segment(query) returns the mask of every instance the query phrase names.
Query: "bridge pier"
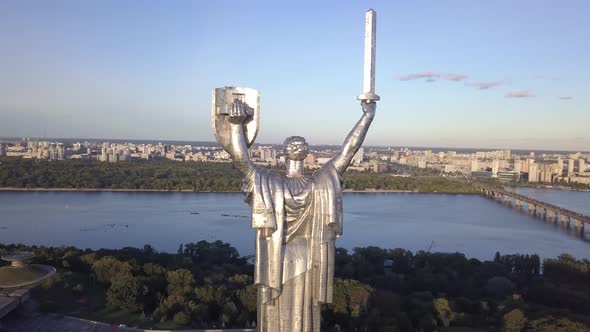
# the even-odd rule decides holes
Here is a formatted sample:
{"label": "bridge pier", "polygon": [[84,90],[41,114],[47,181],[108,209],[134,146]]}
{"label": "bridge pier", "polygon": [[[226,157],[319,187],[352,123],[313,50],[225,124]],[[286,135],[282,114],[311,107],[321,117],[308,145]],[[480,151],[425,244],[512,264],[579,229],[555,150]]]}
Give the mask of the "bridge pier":
{"label": "bridge pier", "polygon": [[574,226],[574,232],[583,234],[584,232],[584,224],[581,220],[573,218]]}
{"label": "bridge pier", "polygon": [[545,219],[546,220],[548,216],[548,214],[547,207],[543,206],[541,209],[541,218]]}
{"label": "bridge pier", "polygon": [[554,210],[550,209],[546,209],[547,213],[547,220],[548,220],[552,223],[556,223],[557,221],[557,212]]}
{"label": "bridge pier", "polygon": [[570,226],[571,220],[571,216],[567,215],[565,217],[562,213],[561,217],[561,221],[562,225],[566,226],[568,229]]}

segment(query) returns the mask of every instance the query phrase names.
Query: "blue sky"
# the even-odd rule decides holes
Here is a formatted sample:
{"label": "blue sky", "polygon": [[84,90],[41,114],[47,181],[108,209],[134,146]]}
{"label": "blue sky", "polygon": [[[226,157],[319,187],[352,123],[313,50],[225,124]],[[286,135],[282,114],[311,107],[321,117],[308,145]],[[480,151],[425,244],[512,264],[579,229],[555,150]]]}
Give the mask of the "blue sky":
{"label": "blue sky", "polygon": [[290,135],[304,135],[311,144],[340,144],[362,112],[356,97],[362,90],[362,77],[364,13],[370,6],[378,12],[376,92],[381,96],[376,118],[365,143],[372,145],[471,147],[590,150],[590,42],[590,1],[324,1],[320,2],[236,1],[49,1],[7,0],[0,2],[0,136],[36,136],[69,137],[192,140],[214,140],[210,127],[211,89],[231,84],[261,90],[261,126],[257,142],[278,143]]}

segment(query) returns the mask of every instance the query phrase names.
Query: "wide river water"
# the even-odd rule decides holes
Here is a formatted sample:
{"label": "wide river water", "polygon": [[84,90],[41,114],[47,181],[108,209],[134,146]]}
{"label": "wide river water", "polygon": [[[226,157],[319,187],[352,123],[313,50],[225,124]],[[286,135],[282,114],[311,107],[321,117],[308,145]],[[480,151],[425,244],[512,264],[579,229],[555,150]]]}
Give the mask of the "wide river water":
{"label": "wide river water", "polygon": [[[111,192],[0,192],[0,242],[52,246],[71,245],[83,248],[119,248],[127,246],[141,247],[149,243],[159,251],[175,252],[181,243],[221,240],[232,244],[243,255],[253,254],[254,235],[249,218],[250,209],[238,193]],[[519,211],[478,195],[421,194],[407,193],[345,193],[343,197],[344,205],[344,234],[337,242],[337,246],[349,249],[359,246],[378,246],[386,248],[405,248],[413,251],[429,249],[442,252],[461,252],[479,259],[492,259],[496,251],[506,254],[515,253],[536,253],[544,257],[554,257],[562,253],[570,253],[579,258],[590,258],[590,243],[566,230],[528,215],[525,209]],[[520,193],[563,205],[590,215],[590,193],[571,192],[565,191],[520,189]]]}

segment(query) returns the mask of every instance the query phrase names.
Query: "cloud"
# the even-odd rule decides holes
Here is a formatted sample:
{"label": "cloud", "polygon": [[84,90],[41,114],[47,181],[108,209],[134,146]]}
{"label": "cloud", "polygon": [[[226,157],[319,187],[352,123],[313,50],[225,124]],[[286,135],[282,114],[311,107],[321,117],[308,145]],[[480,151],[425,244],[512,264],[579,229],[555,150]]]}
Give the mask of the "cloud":
{"label": "cloud", "polygon": [[466,75],[456,74],[446,74],[443,76],[443,80],[444,79],[452,81],[461,81],[466,79],[467,77]]}
{"label": "cloud", "polygon": [[452,81],[461,81],[466,79],[467,77],[466,75],[449,73],[442,73],[427,71],[428,72],[423,72],[411,73],[403,76],[399,78],[401,81],[405,81],[419,79],[423,79],[427,82],[433,82],[439,79],[447,80]]}
{"label": "cloud", "polygon": [[500,85],[504,83],[501,81],[490,81],[488,82],[476,82],[467,84],[467,85],[472,86],[480,90],[486,90]]}
{"label": "cloud", "polygon": [[435,72],[420,72],[418,73],[413,73],[400,77],[400,81],[405,81],[417,79],[421,79],[434,80],[440,77],[440,74]]}
{"label": "cloud", "polygon": [[530,91],[526,90],[521,90],[523,91],[512,91],[508,92],[505,96],[507,98],[521,98],[534,97],[534,96]]}
{"label": "cloud", "polygon": [[559,99],[562,100],[570,100],[574,98],[571,96],[560,96]]}

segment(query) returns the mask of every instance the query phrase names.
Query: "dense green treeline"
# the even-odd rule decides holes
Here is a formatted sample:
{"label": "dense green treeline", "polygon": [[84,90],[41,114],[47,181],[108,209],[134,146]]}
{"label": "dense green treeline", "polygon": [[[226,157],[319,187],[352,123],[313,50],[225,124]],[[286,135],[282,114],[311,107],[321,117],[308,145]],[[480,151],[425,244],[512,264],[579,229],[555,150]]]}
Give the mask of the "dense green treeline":
{"label": "dense green treeline", "polygon": [[387,174],[381,174],[354,172],[350,172],[344,175],[343,187],[346,189],[359,190],[371,189],[382,190],[391,190],[421,192],[461,193],[480,193],[472,184],[448,179],[440,176],[416,177],[398,177]]}
{"label": "dense green treeline", "polygon": [[104,189],[135,189],[207,191],[238,191],[241,185],[241,177],[237,170],[229,163],[208,163],[194,162],[186,163],[166,160],[134,161],[113,163],[85,160],[50,161],[35,159],[8,158],[1,161],[0,168],[0,187],[35,188],[81,188]]}
{"label": "dense green treeline", "polygon": [[[403,249],[357,248],[351,253],[338,248],[335,259],[334,301],[322,310],[323,331],[444,331],[448,327],[471,327],[494,331],[589,331],[590,315],[590,260],[578,260],[567,254],[543,261],[536,255],[496,255],[493,261],[482,262],[457,253],[412,252]],[[256,291],[252,284],[253,266],[230,245],[218,241],[212,243],[201,241],[180,246],[176,254],[160,253],[147,244],[144,248],[125,248],[118,250],[82,250],[71,247],[48,248],[44,247],[0,246],[0,254],[17,250],[30,250],[36,253],[35,261],[52,264],[59,272],[32,292],[44,311],[76,314],[82,317],[115,323],[155,328],[172,328],[251,327],[255,321]]]}
{"label": "dense green treeline", "polygon": [[[0,160],[0,187],[30,188],[113,189],[189,191],[239,191],[241,186],[241,174],[229,163],[180,162],[167,160],[143,160],[113,163],[83,160],[50,161],[34,159],[6,158]],[[345,174],[343,185],[344,189],[361,190],[369,189],[384,190],[398,190],[423,192],[476,193],[474,186],[440,177],[395,177],[388,174],[378,174],[352,171]]]}

